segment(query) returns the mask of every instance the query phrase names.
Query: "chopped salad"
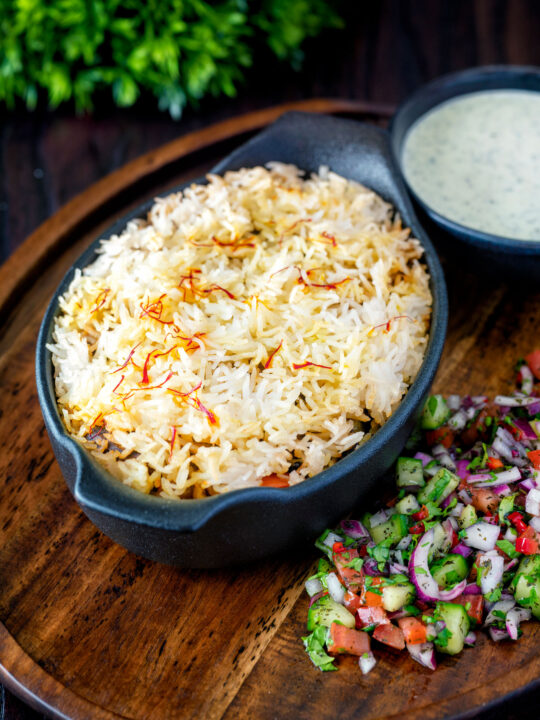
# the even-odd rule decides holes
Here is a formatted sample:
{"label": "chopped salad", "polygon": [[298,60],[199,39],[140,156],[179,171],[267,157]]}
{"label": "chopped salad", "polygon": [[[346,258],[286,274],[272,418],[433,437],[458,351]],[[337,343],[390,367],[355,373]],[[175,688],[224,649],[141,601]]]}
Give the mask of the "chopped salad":
{"label": "chopped salad", "polygon": [[337,529],[325,531],[315,543],[324,553],[316,572],[305,584],[310,600],[304,646],[313,663],[323,671],[337,670],[336,659],[342,654],[357,656],[362,673],[367,674],[376,664],[371,641],[405,651],[426,668],[436,670],[436,652],[454,655],[475,644],[478,630],[486,630],[493,641],[519,640],[521,622],[540,617],[540,381],[540,350],[534,351],[517,365],[517,389],[509,395],[498,395],[492,403],[484,396],[432,395],[427,400],[418,427],[407,445],[408,456],[398,458],[395,469],[398,493],[384,506],[358,520],[343,520]]}

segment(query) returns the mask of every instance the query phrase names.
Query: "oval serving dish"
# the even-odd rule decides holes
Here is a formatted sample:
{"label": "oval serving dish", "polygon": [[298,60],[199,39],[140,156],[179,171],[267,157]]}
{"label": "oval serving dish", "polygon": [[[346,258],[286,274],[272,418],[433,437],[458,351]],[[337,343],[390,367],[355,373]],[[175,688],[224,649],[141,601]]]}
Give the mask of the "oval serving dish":
{"label": "oval serving dish", "polygon": [[[402,158],[405,139],[413,124],[428,112],[444,102],[470,93],[488,90],[519,90],[540,92],[540,68],[513,66],[485,66],[443,76],[423,86],[409,97],[397,110],[390,123],[391,144],[395,159],[402,171]],[[491,234],[465,226],[447,218],[433,209],[407,184],[409,191],[419,205],[434,222],[459,241],[462,245],[462,249],[472,249],[479,260],[485,259],[492,266],[505,271],[509,270],[536,278],[540,278],[540,240],[519,240]]]}
{"label": "oval serving dish", "polygon": [[[325,164],[339,174],[368,186],[392,204],[424,248],[433,299],[433,312],[427,351],[419,373],[395,413],[368,441],[316,476],[290,488],[249,488],[202,499],[177,500],[145,495],[122,484],[97,463],[86,450],[67,434],[57,408],[51,356],[46,346],[50,341],[59,298],[67,289],[77,268],[83,268],[94,260],[99,243],[98,238],[69,270],[51,301],[41,325],[36,354],[36,370],[39,401],[54,451],[70,490],[89,519],[109,537],[138,555],[167,564],[189,567],[209,568],[249,562],[311,540],[325,527],[334,523],[361,499],[391,465],[401,450],[419,414],[432,382],[441,356],[446,331],[448,307],[444,276],[435,250],[416,218],[403,182],[393,161],[388,134],[372,126],[353,121],[295,112],[284,115],[274,124],[237,149],[212,170],[217,173],[263,164],[272,160],[292,163],[310,173]],[[102,233],[103,238],[121,231],[129,219],[145,215],[153,203],[152,199]]]}

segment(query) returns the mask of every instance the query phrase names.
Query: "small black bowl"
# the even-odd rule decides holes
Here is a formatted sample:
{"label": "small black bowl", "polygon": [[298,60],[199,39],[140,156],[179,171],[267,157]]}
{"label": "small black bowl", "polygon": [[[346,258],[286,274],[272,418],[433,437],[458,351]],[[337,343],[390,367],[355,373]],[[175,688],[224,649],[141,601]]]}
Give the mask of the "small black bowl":
{"label": "small black bowl", "polygon": [[[94,242],[68,272],[51,301],[41,326],[37,347],[36,367],[38,394],[46,426],[57,458],[68,485],[76,500],[93,523],[115,541],[139,555],[168,564],[190,567],[215,567],[252,561],[313,539],[326,525],[335,523],[370,490],[399,454],[420,412],[438,366],[445,338],[448,308],[445,282],[439,261],[431,243],[418,223],[403,183],[393,161],[387,133],[371,126],[352,121],[301,113],[289,113],[238,149],[214,168],[216,173],[263,164],[272,160],[293,163],[307,171],[317,171],[320,165],[327,165],[344,176],[364,183],[392,203],[424,247],[426,264],[430,272],[433,312],[428,348],[420,372],[399,407],[389,420],[370,440],[315,477],[290,488],[249,488],[199,500],[177,500],[145,495],[122,484],[101,467],[82,446],[68,435],[59,415],[55,394],[51,356],[46,346],[50,341],[59,298],[69,286],[76,268],[87,266],[95,257],[98,241]],[[119,221],[102,235],[107,237],[123,228],[129,218],[144,215],[153,203],[153,199]]]}
{"label": "small black bowl", "polygon": [[[443,76],[423,86],[413,94],[398,108],[390,123],[391,147],[398,165],[401,169],[402,152],[405,138],[412,125],[422,116],[436,106],[455,97],[484,90],[511,89],[526,90],[540,92],[540,68],[512,66],[485,66]],[[495,267],[505,273],[509,272],[540,279],[540,238],[536,241],[507,238],[482,232],[455,222],[436,212],[415,193],[409,184],[408,189],[418,204],[436,224],[473,250],[472,255],[476,260],[486,260],[490,268]]]}

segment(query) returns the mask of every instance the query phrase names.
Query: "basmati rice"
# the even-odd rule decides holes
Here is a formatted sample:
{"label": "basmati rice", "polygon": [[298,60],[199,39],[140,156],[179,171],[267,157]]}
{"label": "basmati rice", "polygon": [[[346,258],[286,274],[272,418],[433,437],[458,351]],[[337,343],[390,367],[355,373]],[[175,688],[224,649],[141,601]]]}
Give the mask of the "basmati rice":
{"label": "basmati rice", "polygon": [[146,219],[130,221],[122,233],[102,241],[97,260],[76,275],[61,300],[51,346],[58,403],[68,432],[79,441],[119,480],[143,492],[173,497],[197,497],[256,485],[274,473],[292,485],[317,474],[367,438],[392,415],[420,367],[427,345],[431,299],[421,246],[393,214],[392,207],[371,191],[324,168],[306,179],[296,166],[272,163],[267,166],[208,176],[208,182],[156,200]]}

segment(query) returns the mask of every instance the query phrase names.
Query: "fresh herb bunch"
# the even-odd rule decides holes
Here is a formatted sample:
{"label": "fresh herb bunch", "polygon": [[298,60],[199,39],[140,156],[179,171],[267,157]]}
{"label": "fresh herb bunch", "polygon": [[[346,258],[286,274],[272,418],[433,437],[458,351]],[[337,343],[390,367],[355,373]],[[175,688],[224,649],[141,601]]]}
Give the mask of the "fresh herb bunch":
{"label": "fresh herb bunch", "polygon": [[78,111],[90,110],[97,94],[111,88],[114,102],[120,106],[132,106],[142,93],[151,93],[157,98],[160,109],[168,110],[173,117],[179,117],[186,103],[196,104],[203,96],[233,95],[260,48],[267,47],[274,55],[298,69],[303,59],[302,46],[306,38],[316,36],[325,28],[342,26],[331,0],[67,0],[0,0],[0,100],[12,108],[20,97],[33,110],[44,95],[52,108],[72,100]]}

